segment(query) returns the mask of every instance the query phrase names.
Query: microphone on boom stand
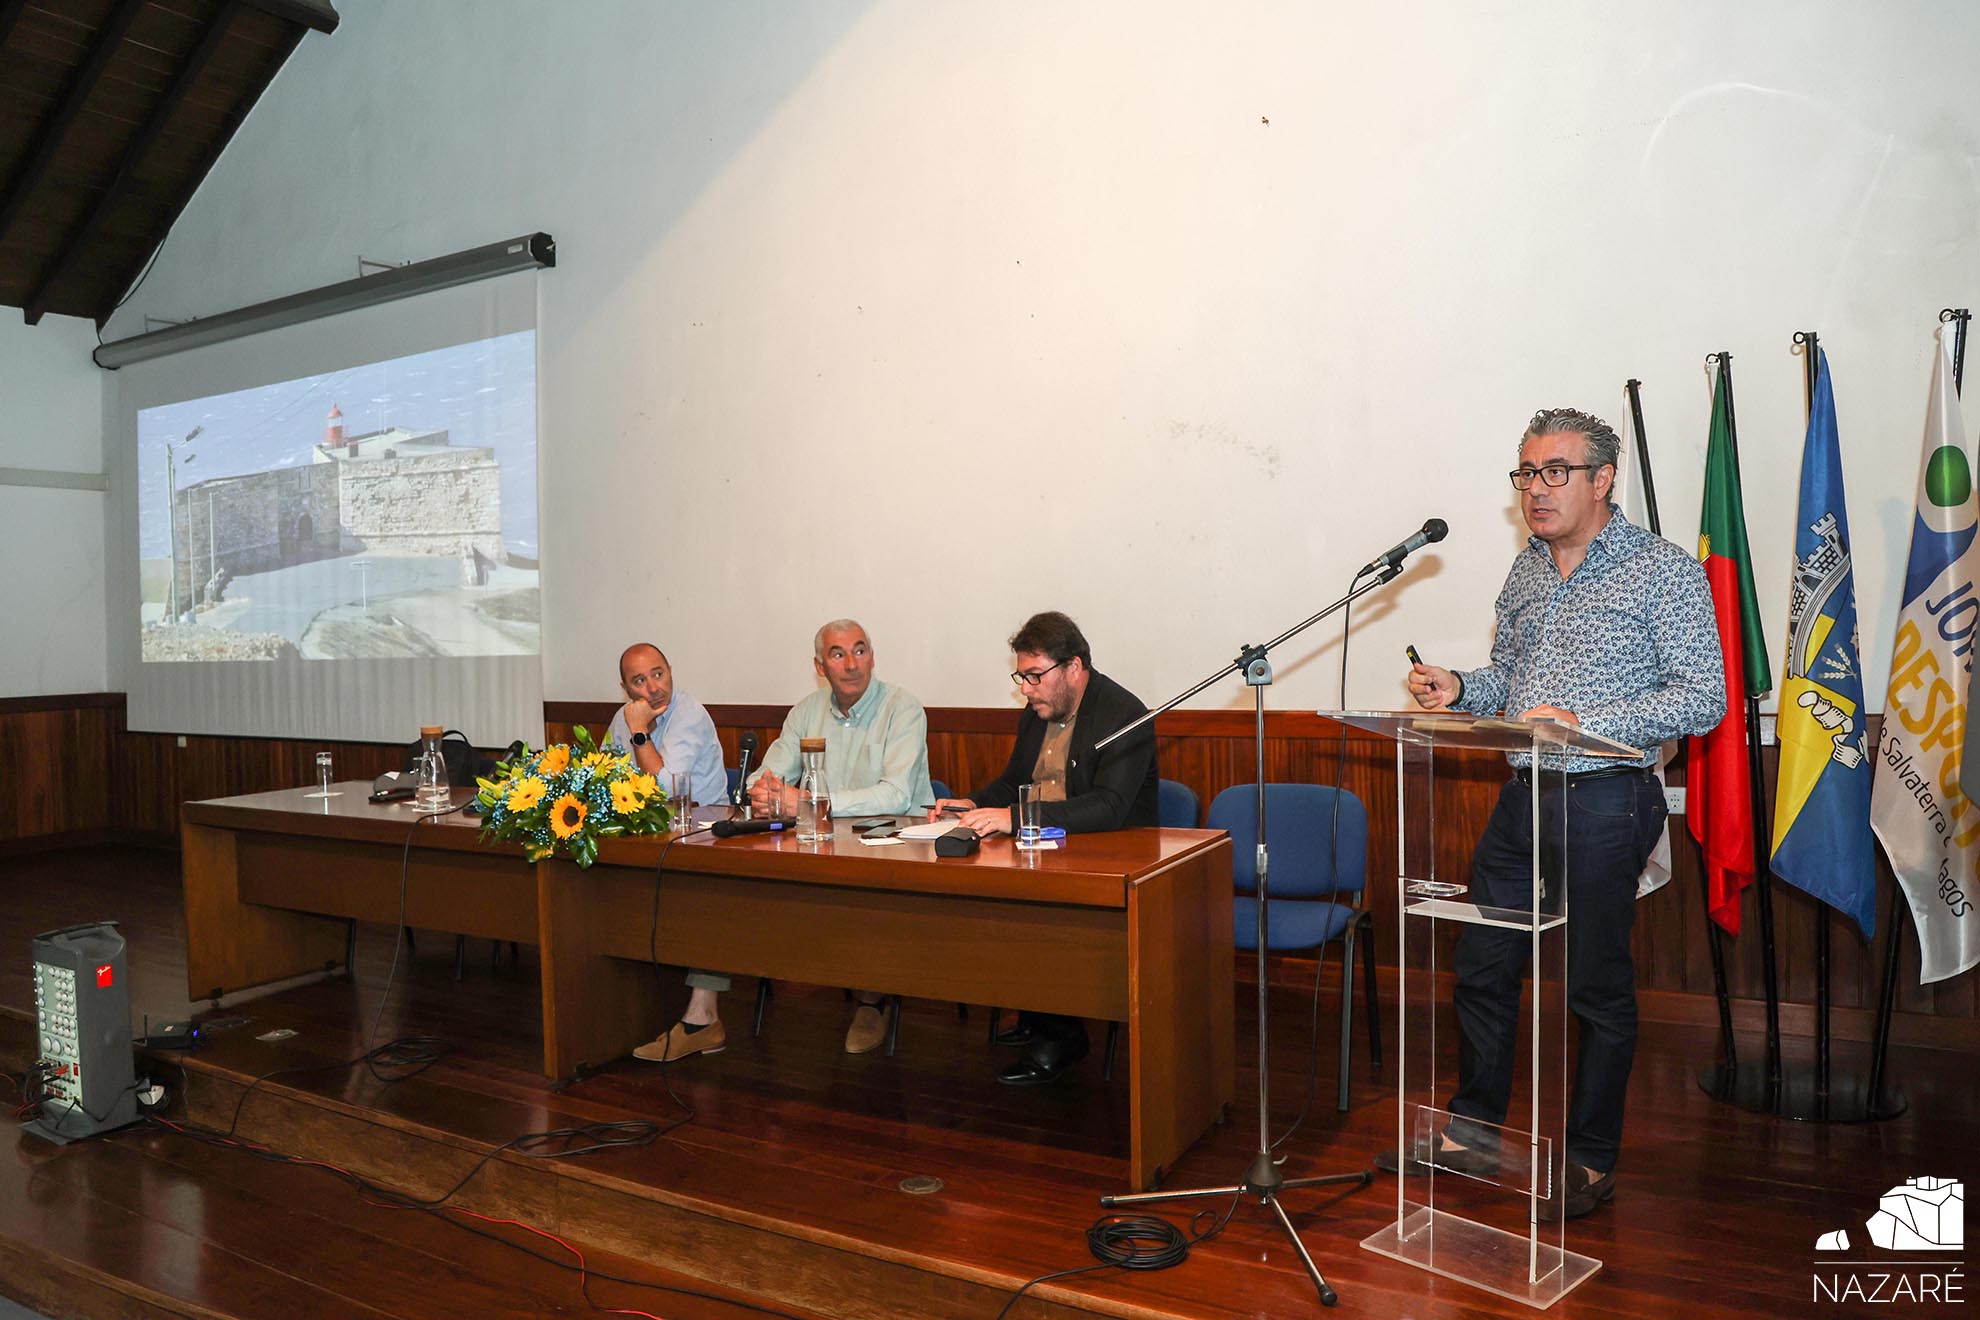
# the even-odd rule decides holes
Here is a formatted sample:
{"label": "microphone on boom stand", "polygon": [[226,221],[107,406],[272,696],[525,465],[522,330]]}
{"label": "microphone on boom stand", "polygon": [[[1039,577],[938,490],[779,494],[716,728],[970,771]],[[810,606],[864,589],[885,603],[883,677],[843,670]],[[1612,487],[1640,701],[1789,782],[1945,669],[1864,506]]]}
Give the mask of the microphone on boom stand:
{"label": "microphone on boom stand", "polygon": [[1407,556],[1428,544],[1443,540],[1447,534],[1448,529],[1444,519],[1432,518],[1423,523],[1423,527],[1361,568],[1356,579],[1400,564]]}

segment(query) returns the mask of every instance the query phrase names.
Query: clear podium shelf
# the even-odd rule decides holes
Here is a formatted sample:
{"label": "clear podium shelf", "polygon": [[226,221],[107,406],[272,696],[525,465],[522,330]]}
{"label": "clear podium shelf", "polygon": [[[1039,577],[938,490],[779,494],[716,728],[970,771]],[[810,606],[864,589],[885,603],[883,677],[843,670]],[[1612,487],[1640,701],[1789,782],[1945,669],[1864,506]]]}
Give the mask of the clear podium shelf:
{"label": "clear podium shelf", "polygon": [[[1439,898],[1427,898],[1407,903],[1404,908],[1405,915],[1470,924],[1529,931],[1535,929],[1534,914],[1527,910],[1497,908]],[[1561,914],[1542,912],[1539,916],[1538,929],[1543,932],[1565,924],[1567,918]]]}

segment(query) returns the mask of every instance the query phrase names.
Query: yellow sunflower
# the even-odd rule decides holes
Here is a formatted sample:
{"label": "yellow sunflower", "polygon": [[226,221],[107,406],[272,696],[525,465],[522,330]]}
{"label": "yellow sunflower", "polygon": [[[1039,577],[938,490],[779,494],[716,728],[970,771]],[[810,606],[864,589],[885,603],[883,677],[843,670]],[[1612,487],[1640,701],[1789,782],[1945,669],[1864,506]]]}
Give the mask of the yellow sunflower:
{"label": "yellow sunflower", "polygon": [[578,763],[581,768],[598,769],[609,765],[613,758],[611,753],[600,751],[594,751],[582,757]]}
{"label": "yellow sunflower", "polygon": [[654,775],[647,773],[638,773],[624,781],[635,788],[643,800],[650,800],[659,793],[657,780]]}
{"label": "yellow sunflower", "polygon": [[538,767],[538,773],[547,777],[559,775],[570,767],[570,754],[568,746],[560,744],[546,748],[541,756]]}
{"label": "yellow sunflower", "polygon": [[584,802],[573,794],[566,793],[553,804],[550,815],[550,826],[559,839],[567,840],[580,831],[587,814],[587,808]]}
{"label": "yellow sunflower", "polygon": [[620,814],[630,816],[635,814],[645,805],[646,796],[640,792],[635,784],[623,780],[609,784],[614,810]]}
{"label": "yellow sunflower", "polygon": [[514,814],[527,811],[539,803],[546,792],[546,786],[540,778],[532,776],[517,781],[511,789],[506,800],[507,809]]}

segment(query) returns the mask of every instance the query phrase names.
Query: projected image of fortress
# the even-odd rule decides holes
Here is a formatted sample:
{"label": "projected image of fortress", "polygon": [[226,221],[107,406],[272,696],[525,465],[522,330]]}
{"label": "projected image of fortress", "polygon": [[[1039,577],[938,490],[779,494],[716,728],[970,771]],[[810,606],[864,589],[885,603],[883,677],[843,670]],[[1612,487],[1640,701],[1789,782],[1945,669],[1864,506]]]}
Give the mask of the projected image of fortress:
{"label": "projected image of fortress", "polygon": [[[234,394],[147,410],[139,415],[144,660],[173,661],[535,654],[539,649],[535,516],[533,334],[526,333]],[[340,399],[371,415],[369,426],[355,425]]]}

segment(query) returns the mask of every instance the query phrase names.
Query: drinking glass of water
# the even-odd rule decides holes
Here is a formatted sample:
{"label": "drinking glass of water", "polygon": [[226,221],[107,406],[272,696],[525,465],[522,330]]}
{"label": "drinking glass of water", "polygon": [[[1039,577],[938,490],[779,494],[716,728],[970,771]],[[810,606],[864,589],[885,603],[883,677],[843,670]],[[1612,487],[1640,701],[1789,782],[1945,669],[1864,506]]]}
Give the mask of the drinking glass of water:
{"label": "drinking glass of water", "polygon": [[322,799],[341,795],[340,791],[331,789],[332,775],[332,755],[328,750],[316,753],[315,761],[319,783],[318,791],[304,795],[309,798]]}
{"label": "drinking glass of water", "polygon": [[1018,797],[1019,846],[1023,848],[1035,848],[1041,843],[1042,809],[1043,802],[1036,784],[1024,784],[1019,786]]}

